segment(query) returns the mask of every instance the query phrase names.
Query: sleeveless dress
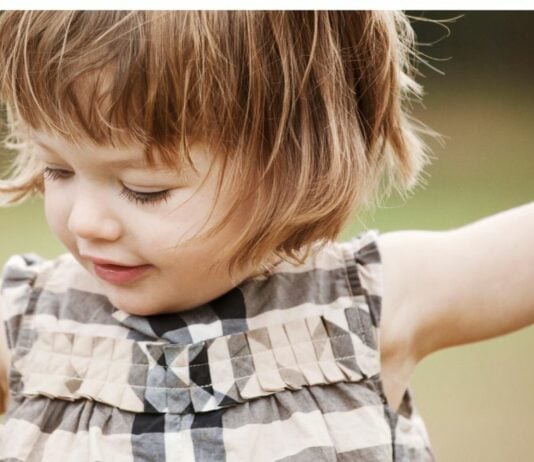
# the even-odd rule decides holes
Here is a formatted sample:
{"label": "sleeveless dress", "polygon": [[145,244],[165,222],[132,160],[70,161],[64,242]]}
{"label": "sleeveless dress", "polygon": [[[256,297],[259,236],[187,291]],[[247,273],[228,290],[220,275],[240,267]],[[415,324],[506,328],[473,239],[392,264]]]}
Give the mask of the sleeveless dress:
{"label": "sleeveless dress", "polygon": [[312,253],[303,265],[279,264],[272,275],[251,278],[211,302],[184,312],[144,317],[129,314],[114,307],[99,290],[98,282],[69,253],[48,261],[34,254],[14,255],[5,266],[0,297],[11,358],[9,381],[12,396],[0,430],[0,461],[148,462],[169,461],[191,462],[418,461],[435,461],[425,426],[408,388],[397,412],[388,405],[380,377],[379,332],[381,305],[382,275],[377,230],[366,230],[344,243],[332,242]]}

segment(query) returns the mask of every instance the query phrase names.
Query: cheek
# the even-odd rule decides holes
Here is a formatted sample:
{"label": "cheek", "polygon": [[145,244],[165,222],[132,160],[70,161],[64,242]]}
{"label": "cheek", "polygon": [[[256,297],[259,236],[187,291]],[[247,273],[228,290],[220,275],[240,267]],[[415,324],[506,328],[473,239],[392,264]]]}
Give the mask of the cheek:
{"label": "cheek", "polygon": [[69,205],[68,202],[67,195],[58,191],[54,191],[54,188],[49,188],[45,190],[44,199],[44,209],[45,215],[48,225],[53,233],[64,243],[67,239],[67,225]]}
{"label": "cheek", "polygon": [[[172,248],[192,238],[199,233],[209,216],[212,197],[204,191],[200,191],[192,198],[190,193],[177,198],[166,212],[141,217],[135,221],[137,231],[146,243],[150,241],[151,246],[156,249],[167,248]],[[213,217],[207,224],[212,223]]]}

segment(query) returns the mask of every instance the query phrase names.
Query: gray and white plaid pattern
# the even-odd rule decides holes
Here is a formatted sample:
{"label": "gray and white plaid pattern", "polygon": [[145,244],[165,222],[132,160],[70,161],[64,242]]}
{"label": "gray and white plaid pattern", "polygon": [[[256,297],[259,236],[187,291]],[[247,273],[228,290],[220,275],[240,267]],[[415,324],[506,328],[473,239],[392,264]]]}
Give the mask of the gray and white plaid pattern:
{"label": "gray and white plaid pattern", "polygon": [[68,253],[50,262],[32,254],[12,256],[4,268],[1,301],[12,360],[10,378],[12,399],[0,431],[0,459],[7,461],[56,461],[62,459],[82,461],[287,461],[434,461],[426,429],[409,389],[397,413],[386,402],[380,378],[380,359],[377,341],[380,318],[382,277],[376,230],[366,231],[345,243],[331,243],[313,253],[303,266],[280,263],[272,276],[252,278],[207,304],[185,312],[143,317],[128,314],[112,306],[100,292],[97,283]]}

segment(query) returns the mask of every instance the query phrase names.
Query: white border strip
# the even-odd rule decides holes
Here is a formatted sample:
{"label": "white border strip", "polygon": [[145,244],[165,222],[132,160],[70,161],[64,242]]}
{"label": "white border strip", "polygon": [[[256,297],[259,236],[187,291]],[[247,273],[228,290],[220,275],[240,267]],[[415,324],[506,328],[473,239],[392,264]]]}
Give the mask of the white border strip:
{"label": "white border strip", "polygon": [[430,11],[435,10],[445,11],[450,10],[506,10],[532,10],[534,6],[531,0],[512,0],[505,2],[475,0],[465,1],[452,0],[444,1],[423,1],[363,0],[256,0],[252,1],[234,0],[227,0],[223,2],[219,0],[197,0],[193,2],[184,0],[154,0],[149,2],[145,0],[114,1],[108,0],[77,1],[57,0],[42,1],[32,0],[3,0],[0,9],[38,9],[61,10],[81,9],[88,10],[137,9],[165,10],[170,9],[192,10],[201,9],[216,10],[220,9],[231,10],[237,9],[262,10],[285,10],[289,9],[304,10],[356,10],[360,9],[389,10],[393,9]]}

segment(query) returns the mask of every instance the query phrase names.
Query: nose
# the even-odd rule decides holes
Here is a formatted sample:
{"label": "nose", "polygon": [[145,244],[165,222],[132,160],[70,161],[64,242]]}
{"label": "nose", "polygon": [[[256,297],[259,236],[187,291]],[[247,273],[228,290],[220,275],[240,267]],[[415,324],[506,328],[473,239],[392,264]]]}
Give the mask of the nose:
{"label": "nose", "polygon": [[122,229],[120,222],[114,216],[107,204],[105,198],[99,197],[92,198],[87,196],[75,197],[69,214],[67,226],[70,232],[79,237],[88,240],[98,240],[115,241],[121,237]]}

